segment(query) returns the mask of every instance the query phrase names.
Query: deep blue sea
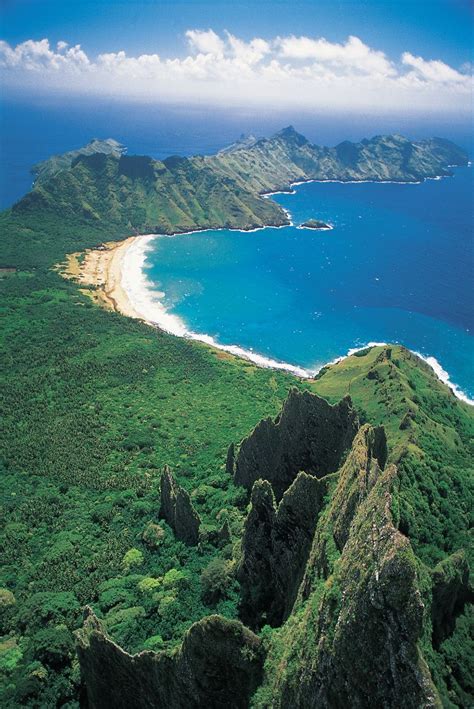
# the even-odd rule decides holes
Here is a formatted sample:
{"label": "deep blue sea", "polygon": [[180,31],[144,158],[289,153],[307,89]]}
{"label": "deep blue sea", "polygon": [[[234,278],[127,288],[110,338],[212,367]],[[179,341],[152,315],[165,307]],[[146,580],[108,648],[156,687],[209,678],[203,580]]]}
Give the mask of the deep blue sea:
{"label": "deep blue sea", "polygon": [[[474,302],[472,288],[474,268],[472,231],[473,223],[473,169],[459,168],[454,177],[417,184],[371,184],[308,183],[295,188],[295,194],[276,194],[273,198],[290,211],[295,226],[251,232],[213,231],[155,239],[144,263],[148,280],[164,294],[163,302],[169,313],[177,315],[191,331],[210,335],[221,344],[239,346],[262,355],[311,370],[370,342],[397,342],[438,361],[453,382],[470,397],[474,398]],[[320,218],[335,226],[331,231],[298,230],[296,226],[311,217]]]}

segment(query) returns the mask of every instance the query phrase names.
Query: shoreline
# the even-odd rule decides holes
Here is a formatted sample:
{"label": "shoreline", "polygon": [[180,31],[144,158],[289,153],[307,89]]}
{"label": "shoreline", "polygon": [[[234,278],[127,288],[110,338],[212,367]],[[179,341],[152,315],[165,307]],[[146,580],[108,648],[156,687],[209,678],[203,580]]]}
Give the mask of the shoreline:
{"label": "shoreline", "polygon": [[[277,226],[270,225],[246,229],[227,229],[223,227],[216,229],[198,229],[170,234],[153,234],[132,236],[120,242],[107,242],[97,249],[88,250],[82,254],[72,254],[68,257],[66,266],[59,269],[64,277],[74,279],[79,284],[87,287],[80,290],[92,298],[97,304],[126,316],[141,320],[149,325],[179,337],[200,342],[214,348],[254,363],[258,366],[287,372],[302,379],[313,379],[323,368],[337,363],[359,351],[371,347],[388,345],[381,342],[369,342],[361,346],[350,348],[347,353],[312,369],[308,369],[274,359],[237,345],[220,343],[211,336],[189,330],[179,316],[169,313],[161,301],[165,294],[154,287],[147,278],[145,268],[146,254],[151,242],[158,238],[171,238],[208,231],[234,231],[246,233],[272,228],[282,228],[294,225],[289,210],[285,210],[290,223]],[[449,375],[435,357],[410,350],[431,367],[440,381],[447,385],[457,398],[470,405],[474,405],[474,401],[450,380]],[[303,182],[291,183],[291,187],[310,182],[331,182],[327,181],[308,180]],[[266,198],[281,192],[262,194]],[[412,182],[404,184],[418,184]]]}
{"label": "shoreline", "polygon": [[123,286],[124,260],[126,253],[135,240],[142,238],[133,236],[119,242],[107,242],[97,249],[89,249],[81,253],[73,253],[68,256],[65,264],[58,266],[58,271],[66,278],[74,281],[81,286],[80,291],[102,307],[136,319],[143,319],[141,315],[133,306],[132,302]]}
{"label": "shoreline", "polygon": [[[92,290],[80,289],[88,294],[101,306],[129,317],[141,320],[152,327],[160,329],[170,334],[190,340],[197,341],[224,352],[251,362],[260,367],[285,371],[301,379],[313,379],[325,367],[334,365],[357,352],[370,347],[385,346],[389,343],[371,341],[359,346],[350,348],[346,354],[337,357],[312,369],[308,369],[274,359],[237,345],[226,345],[219,342],[209,335],[190,331],[179,317],[168,312],[161,301],[165,293],[152,287],[146,276],[144,269],[147,249],[156,238],[170,238],[183,234],[169,235],[151,235],[132,236],[121,242],[109,242],[99,249],[87,251],[81,264],[78,260],[78,254],[72,254],[80,272],[68,275],[64,270],[63,275],[73,278],[80,284],[94,288]],[[474,400],[469,398],[455,383],[451,382],[449,375],[435,357],[422,354],[415,350],[410,350],[431,367],[439,380],[449,387],[457,398],[470,405],[474,405]]]}

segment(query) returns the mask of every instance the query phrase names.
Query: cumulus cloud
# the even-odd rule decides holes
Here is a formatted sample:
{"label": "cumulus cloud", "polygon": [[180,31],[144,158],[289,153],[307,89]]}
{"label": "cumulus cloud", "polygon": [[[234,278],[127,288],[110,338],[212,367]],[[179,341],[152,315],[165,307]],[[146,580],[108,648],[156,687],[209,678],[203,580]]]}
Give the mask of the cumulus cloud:
{"label": "cumulus cloud", "polygon": [[204,54],[211,54],[217,56],[223,55],[225,47],[225,42],[212,30],[205,31],[197,30],[187,30],[186,35],[190,44],[191,49]]}
{"label": "cumulus cloud", "polygon": [[47,39],[25,41],[14,47],[0,40],[0,62],[4,85],[27,90],[106,94],[151,101],[177,101],[227,105],[260,105],[287,108],[374,110],[468,110],[472,86],[470,64],[456,69],[439,59],[426,59],[405,51],[400,58],[389,57],[381,50],[368,46],[358,37],[350,36],[342,43],[331,42],[321,37],[297,36],[277,37],[269,41],[259,37],[246,41],[228,32],[219,35],[211,29],[205,30],[189,29],[185,36],[189,48],[185,56],[163,57],[159,52],[132,56],[122,50],[90,56],[79,46],[61,40],[53,48]]}
{"label": "cumulus cloud", "polygon": [[291,37],[280,39],[279,45],[283,56],[288,58],[304,60],[313,59],[323,65],[328,65],[334,68],[339,69],[347,73],[360,72],[368,75],[375,73],[393,77],[396,73],[395,67],[383,52],[372,49],[355,36],[350,36],[344,44],[332,43],[323,38],[313,39],[306,37]]}
{"label": "cumulus cloud", "polygon": [[458,71],[443,62],[439,60],[433,60],[427,61],[420,57],[415,56],[406,51],[402,56],[402,63],[413,68],[413,74],[422,80],[430,82],[452,84],[458,84],[462,85],[466,80],[466,74]]}

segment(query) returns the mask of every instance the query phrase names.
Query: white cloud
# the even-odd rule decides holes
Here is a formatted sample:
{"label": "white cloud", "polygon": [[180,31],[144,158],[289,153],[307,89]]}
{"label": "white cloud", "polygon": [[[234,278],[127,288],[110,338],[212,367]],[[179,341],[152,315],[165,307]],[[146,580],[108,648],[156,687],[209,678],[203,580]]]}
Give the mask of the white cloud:
{"label": "white cloud", "polygon": [[257,38],[246,41],[227,32],[220,36],[210,29],[205,31],[192,29],[186,33],[189,49],[187,55],[167,58],[158,53],[132,56],[121,50],[89,57],[80,46],[61,41],[53,49],[47,39],[26,41],[14,47],[0,40],[0,61],[4,85],[27,91],[55,91],[112,95],[150,101],[177,101],[235,106],[262,105],[269,108],[288,107],[328,110],[435,110],[468,111],[472,85],[469,64],[458,70],[439,60],[426,60],[407,51],[397,60],[351,36],[343,43],[334,43],[322,38],[286,36],[268,40]]}
{"label": "white cloud", "polygon": [[323,38],[313,39],[306,37],[296,37],[292,36],[280,39],[279,43],[282,56],[292,59],[302,60],[313,59],[323,65],[324,64],[351,72],[360,72],[370,74],[375,73],[390,76],[396,75],[396,71],[392,63],[383,52],[372,49],[355,36],[350,36],[344,44],[332,43]]}
{"label": "white cloud", "polygon": [[224,41],[211,29],[207,31],[195,30],[188,30],[186,33],[186,37],[188,38],[191,50],[196,50],[200,53],[220,56],[224,53],[225,45]]}
{"label": "white cloud", "polygon": [[453,84],[463,84],[466,80],[466,74],[459,72],[443,62],[439,60],[433,60],[427,61],[406,51],[402,56],[402,63],[413,68],[416,76],[422,80],[430,82]]}

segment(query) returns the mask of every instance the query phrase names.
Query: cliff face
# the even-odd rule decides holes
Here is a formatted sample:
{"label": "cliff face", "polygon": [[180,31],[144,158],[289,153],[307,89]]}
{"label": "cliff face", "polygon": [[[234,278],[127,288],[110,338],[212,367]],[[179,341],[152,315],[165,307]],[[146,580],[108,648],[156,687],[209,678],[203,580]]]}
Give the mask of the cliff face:
{"label": "cliff face", "polygon": [[275,420],[267,419],[260,422],[248,438],[242,440],[235,462],[234,478],[236,483],[251,489],[254,482],[259,479],[267,480],[271,483],[277,500],[279,500],[301,470],[319,478],[337,470],[344,454],[350,446],[357,429],[357,418],[349,398],[345,398],[337,405],[331,406],[323,399],[309,393],[292,390],[284,404],[280,415]]}
{"label": "cliff face", "polygon": [[210,709],[243,709],[248,706],[250,697],[261,679],[262,655],[259,638],[239,623],[217,616],[208,617],[193,625],[186,635],[179,651],[173,654],[144,652],[134,655],[128,654],[109,639],[90,609],[86,611],[84,626],[77,634],[77,644],[82,676],[87,689],[87,700],[89,709],[165,709],[199,709],[204,706]]}
{"label": "cliff face", "polygon": [[331,498],[331,503],[316,532],[309,561],[301,591],[303,599],[307,597],[314,577],[327,577],[330,572],[332,560],[337,553],[342,551],[348,539],[352,522],[361,503],[366,497],[378,478],[387,458],[387,449],[384,429],[380,427],[372,427],[366,424],[360,429],[355,438],[351,449],[337,476],[338,481]]}
{"label": "cliff face", "polygon": [[276,506],[272,489],[269,481],[259,480],[252,487],[251,506],[245,525],[242,543],[242,558],[237,575],[241,585],[241,602],[240,611],[242,620],[251,627],[257,628],[266,623],[277,627],[290,615],[305,568],[319,514],[327,488],[327,483],[301,471],[283,496],[280,505]]}
{"label": "cliff face", "polygon": [[[335,505],[331,505],[321,519],[295,611],[299,619],[297,627],[289,621],[271,651],[276,654],[266,666],[273,707],[364,707],[368,706],[399,707],[440,707],[440,701],[420,649],[425,609],[420,588],[419,567],[408,540],[394,527],[391,512],[391,491],[397,477],[397,469],[390,465],[384,473],[374,464],[370,480],[362,473],[366,481],[359,489],[359,503],[352,521],[343,513],[339,518]],[[347,526],[346,541],[339,556],[334,546],[328,555],[328,536],[333,536],[336,525]],[[357,476],[347,474],[345,489],[352,488]],[[275,671],[276,655],[286,670],[280,674]],[[257,701],[256,706],[265,706]]]}
{"label": "cliff face", "polygon": [[161,504],[159,512],[159,516],[166,521],[173,530],[178,539],[191,546],[197,545],[199,538],[200,519],[193,506],[188,493],[176,483],[170,470],[167,465],[163,472],[161,480]]}

